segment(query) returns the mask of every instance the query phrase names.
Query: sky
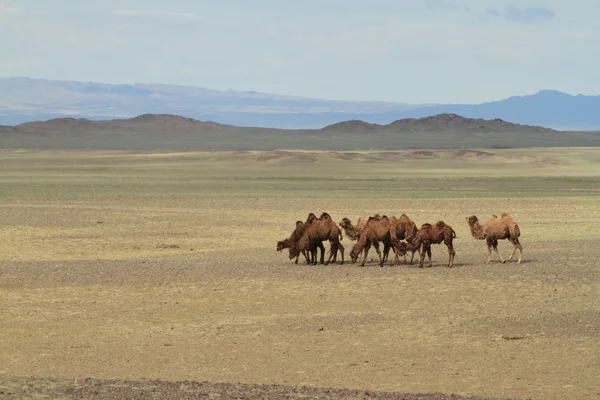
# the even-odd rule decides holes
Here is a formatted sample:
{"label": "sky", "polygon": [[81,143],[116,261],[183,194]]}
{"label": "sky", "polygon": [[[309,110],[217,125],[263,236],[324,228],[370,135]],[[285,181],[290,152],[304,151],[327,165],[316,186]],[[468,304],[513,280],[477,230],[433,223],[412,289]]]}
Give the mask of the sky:
{"label": "sky", "polygon": [[600,95],[600,0],[307,0],[298,1],[276,0],[109,0],[97,1],[65,0],[0,0],[0,77],[22,77],[114,83],[157,83],[190,85],[222,90],[251,90],[270,93],[340,100],[373,100],[412,103],[478,103],[550,89],[576,94]]}

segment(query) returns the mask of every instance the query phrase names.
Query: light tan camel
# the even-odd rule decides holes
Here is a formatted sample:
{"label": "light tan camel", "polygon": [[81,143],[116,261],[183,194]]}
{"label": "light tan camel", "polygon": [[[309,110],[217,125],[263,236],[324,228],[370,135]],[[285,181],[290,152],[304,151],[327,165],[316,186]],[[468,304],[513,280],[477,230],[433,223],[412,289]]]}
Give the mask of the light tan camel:
{"label": "light tan camel", "polygon": [[469,225],[472,236],[476,239],[481,240],[485,240],[488,248],[488,258],[486,264],[491,261],[492,248],[498,255],[502,263],[506,262],[498,250],[498,240],[507,239],[513,244],[514,248],[512,253],[508,260],[512,259],[518,249],[518,259],[517,263],[521,263],[522,253],[522,246],[519,241],[520,234],[520,230],[518,225],[507,213],[503,213],[500,217],[493,215],[482,227],[478,219],[475,215],[465,218]]}

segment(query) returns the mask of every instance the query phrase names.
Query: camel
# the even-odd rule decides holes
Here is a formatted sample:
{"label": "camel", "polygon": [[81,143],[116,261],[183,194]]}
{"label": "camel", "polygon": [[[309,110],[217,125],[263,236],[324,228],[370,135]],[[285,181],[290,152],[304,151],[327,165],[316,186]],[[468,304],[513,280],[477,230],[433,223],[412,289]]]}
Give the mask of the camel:
{"label": "camel", "polygon": [[407,250],[412,250],[421,246],[420,261],[419,268],[423,268],[425,256],[427,254],[429,261],[429,267],[432,267],[431,250],[431,244],[439,244],[443,242],[448,247],[449,259],[447,266],[448,268],[452,268],[455,255],[455,251],[453,247],[453,239],[456,238],[456,234],[451,226],[442,221],[438,221],[435,225],[426,223],[421,226],[415,239],[410,241],[407,247]]}
{"label": "camel", "polygon": [[[316,218],[315,214],[310,212],[306,222],[296,221],[296,229],[292,233],[289,238],[277,242],[277,251],[281,251],[286,248],[292,248],[301,238],[310,222]],[[304,254],[307,264],[316,262],[317,249],[321,249],[321,263],[324,263],[324,255],[325,249],[321,241],[312,241],[310,248],[310,261],[305,252]],[[300,253],[295,254],[290,253],[289,259],[295,258],[295,262],[297,265]]]}
{"label": "camel", "polygon": [[341,260],[340,264],[344,264],[344,248],[340,242],[343,238],[342,234],[339,228],[328,213],[323,212],[318,219],[311,219],[306,228],[302,236],[294,246],[290,247],[290,256],[309,251],[311,247],[311,242],[328,240],[330,244],[329,258],[323,263],[326,265],[337,258],[337,252],[339,251],[341,255]]}
{"label": "camel", "polygon": [[[417,231],[416,224],[404,213],[397,217],[395,216],[391,218],[392,223],[396,225],[396,237],[400,240],[404,239],[408,242],[412,240],[417,235]],[[412,255],[411,256],[410,266],[413,263],[415,251],[420,253],[421,246],[410,246],[410,242],[407,247],[407,251],[411,251]],[[384,246],[384,262],[387,260],[390,247],[388,246]],[[406,251],[403,255],[405,265],[407,263],[406,256]]]}
{"label": "camel", "polygon": [[[369,222],[376,221],[380,220],[382,217],[378,214],[376,214],[372,217],[367,217],[363,216],[359,217],[355,227],[347,217],[343,218],[339,225],[344,231],[349,238],[354,241],[358,241],[362,232],[365,228]],[[381,260],[381,253],[379,249],[379,244],[376,240],[375,242],[367,242],[366,247],[370,249],[371,244],[374,246]]]}
{"label": "camel", "polygon": [[506,263],[498,249],[498,240],[507,239],[513,244],[514,248],[512,253],[508,260],[512,260],[517,250],[519,251],[517,263],[521,263],[522,253],[522,246],[519,241],[520,234],[520,230],[518,225],[507,213],[503,213],[500,217],[493,215],[482,227],[478,219],[475,215],[465,218],[469,225],[472,236],[476,239],[481,240],[485,240],[488,248],[488,258],[486,263],[490,263],[491,259],[492,248],[498,255],[502,263]]}
{"label": "camel", "polygon": [[[378,248],[377,242],[386,242],[393,246],[395,253],[394,266],[398,266],[398,258],[400,254],[405,254],[406,244],[399,241],[405,237],[404,228],[404,224],[401,229],[399,221],[393,221],[385,216],[378,220],[372,217],[369,220],[366,226],[360,235],[357,242],[351,251],[350,255],[353,263],[356,262],[360,253],[364,252],[363,260],[360,265],[364,267],[370,246],[372,243],[377,250],[380,260],[379,266],[383,267],[384,260]],[[399,238],[398,232],[402,233]],[[405,224],[406,220],[401,222]]]}
{"label": "camel", "polygon": [[[382,216],[376,214],[372,217],[359,217],[356,226],[352,225],[351,221],[347,218],[343,218],[339,225],[345,232],[347,237],[348,237],[352,240],[359,240],[361,233],[369,222],[377,221],[388,218],[386,215]],[[368,241],[362,251],[366,249],[369,250],[372,244],[376,250],[381,262],[385,263],[388,259],[390,249],[395,249],[391,242],[391,236],[387,237],[383,240],[384,247],[382,255],[379,249],[379,241]],[[400,217],[392,217],[391,222],[394,223],[401,223],[405,222],[412,223],[411,228],[416,235],[416,225],[403,213]],[[411,266],[414,259],[414,253],[420,249],[412,249]],[[403,254],[405,265],[407,262],[406,257],[406,253]],[[400,233],[401,239],[407,236],[400,232]]]}
{"label": "camel", "polygon": [[[354,241],[358,240],[359,236],[362,231],[366,226],[368,222],[370,217],[360,216],[355,227],[349,219],[345,217],[339,222],[339,226],[343,229],[349,239]],[[373,218],[379,219],[380,218],[377,213]]]}

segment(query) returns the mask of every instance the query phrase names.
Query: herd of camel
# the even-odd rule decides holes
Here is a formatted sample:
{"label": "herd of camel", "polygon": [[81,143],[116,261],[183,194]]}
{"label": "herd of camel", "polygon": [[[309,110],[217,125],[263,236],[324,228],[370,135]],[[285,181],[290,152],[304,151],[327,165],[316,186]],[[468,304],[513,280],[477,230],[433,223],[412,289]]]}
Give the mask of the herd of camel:
{"label": "herd of camel", "polygon": [[[447,267],[452,267],[455,255],[453,244],[456,234],[451,226],[440,220],[434,224],[424,223],[420,228],[405,214],[391,217],[376,215],[369,217],[359,217],[355,226],[348,218],[343,218],[337,225],[326,211],[318,218],[311,212],[305,222],[297,221],[296,226],[290,237],[277,242],[277,252],[289,248],[289,258],[298,263],[298,258],[302,254],[308,264],[317,264],[317,253],[320,248],[320,263],[325,265],[336,261],[338,252],[342,255],[340,264],[344,264],[344,248],[341,243],[343,230],[348,238],[356,242],[349,255],[354,264],[362,253],[363,257],[361,266],[365,265],[369,249],[373,246],[379,257],[379,265],[382,266],[387,261],[390,249],[395,252],[393,266],[398,266],[400,256],[404,256],[404,263],[407,263],[406,256],[407,252],[411,252],[411,266],[414,259],[415,252],[419,252],[420,260],[419,268],[423,267],[425,256],[428,255],[429,267],[432,267],[431,252],[431,245],[444,243],[448,247],[449,258]],[[494,215],[482,226],[475,215],[465,218],[475,239],[486,241],[488,252],[487,264],[491,261],[492,249],[498,254],[502,263],[506,262],[497,249],[499,239],[508,239],[515,247],[509,259],[510,261],[518,250],[518,263],[521,263],[522,247],[519,241],[520,231],[517,223],[506,212],[499,217]],[[330,249],[327,261],[324,260],[325,254],[324,241],[330,241]],[[380,243],[383,243],[383,254],[380,249]]]}

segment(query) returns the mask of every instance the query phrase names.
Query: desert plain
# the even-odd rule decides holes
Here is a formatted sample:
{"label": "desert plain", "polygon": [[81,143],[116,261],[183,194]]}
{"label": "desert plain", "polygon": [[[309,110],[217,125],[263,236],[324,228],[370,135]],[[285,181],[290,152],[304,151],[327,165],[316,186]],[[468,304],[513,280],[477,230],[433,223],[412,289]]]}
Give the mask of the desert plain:
{"label": "desert plain", "polygon": [[[235,386],[248,398],[356,398],[407,398],[401,393],[440,393],[483,398],[545,399],[599,399],[600,387],[600,148],[532,148],[480,150],[266,151],[134,151],[2,149],[0,157],[0,398],[154,398],[169,384],[172,398],[226,398],[222,384],[276,385],[280,386]],[[449,254],[443,245],[433,246],[433,268],[420,268],[407,264],[379,267],[374,260],[361,267],[348,261],[353,242],[344,236],[346,263],[325,265],[294,264],[284,252],[276,252],[276,242],[290,235],[296,221],[326,211],[337,221],[377,213],[392,215],[406,214],[418,224],[443,220],[457,231],[455,267],[444,268]],[[471,236],[465,218],[475,214],[482,220],[506,211],[520,224],[523,262],[485,263],[487,246]],[[499,250],[507,258],[512,250],[510,243],[501,240]]]}

